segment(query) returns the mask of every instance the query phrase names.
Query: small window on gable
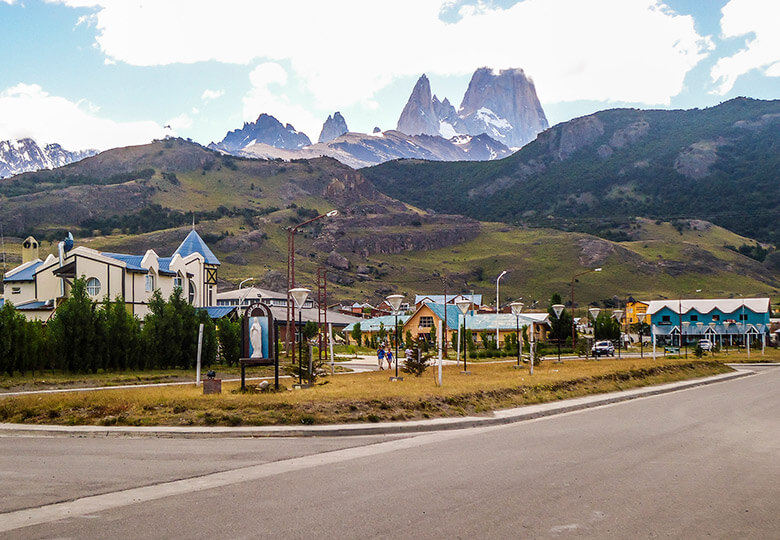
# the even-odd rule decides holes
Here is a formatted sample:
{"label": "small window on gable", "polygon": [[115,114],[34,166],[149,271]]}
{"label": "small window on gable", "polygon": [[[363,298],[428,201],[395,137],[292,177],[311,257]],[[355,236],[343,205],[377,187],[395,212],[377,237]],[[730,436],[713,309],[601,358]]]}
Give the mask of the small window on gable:
{"label": "small window on gable", "polygon": [[740,321],[744,321],[748,320],[748,315],[746,314],[739,314],[739,319]]}
{"label": "small window on gable", "polygon": [[690,318],[691,321],[698,321],[698,315],[691,315]]}
{"label": "small window on gable", "polygon": [[93,277],[88,279],[86,286],[87,292],[90,296],[95,297],[99,295],[101,290],[101,285],[100,281],[96,278]]}
{"label": "small window on gable", "polygon": [[662,322],[667,323],[671,322],[671,319],[669,315],[665,315],[663,316],[662,317]]}
{"label": "small window on gable", "polygon": [[21,287],[12,287],[11,289],[11,293],[14,294],[20,294],[21,292]]}
{"label": "small window on gable", "polygon": [[181,274],[179,274],[174,278],[173,283],[175,288],[183,289],[183,280]]}
{"label": "small window on gable", "polygon": [[720,320],[720,315],[716,314],[715,314],[713,315],[712,316],[712,321],[716,322]]}
{"label": "small window on gable", "polygon": [[152,273],[148,273],[145,278],[145,291],[148,292],[153,292],[155,288],[155,281],[154,276]]}

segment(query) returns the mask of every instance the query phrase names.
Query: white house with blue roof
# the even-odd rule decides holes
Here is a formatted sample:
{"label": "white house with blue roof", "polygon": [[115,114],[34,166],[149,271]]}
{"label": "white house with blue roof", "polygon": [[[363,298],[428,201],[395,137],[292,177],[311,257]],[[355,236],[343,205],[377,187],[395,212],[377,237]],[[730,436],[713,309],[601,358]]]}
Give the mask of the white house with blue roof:
{"label": "white house with blue roof", "polygon": [[75,246],[66,251],[61,242],[58,255],[49,254],[44,261],[36,257],[7,272],[4,278],[5,301],[12,302],[17,309],[30,319],[47,320],[61,301],[68,296],[73,280],[77,277],[85,277],[88,294],[96,301],[100,301],[107,296],[112,299],[123,298],[130,313],[143,317],[148,313],[148,303],[156,289],[166,298],[171,295],[175,287],[180,287],[186,299],[197,308],[215,305],[217,289],[217,272],[220,262],[193,228],[170,257],[160,257],[152,248],[141,255],[97,251],[85,246]]}

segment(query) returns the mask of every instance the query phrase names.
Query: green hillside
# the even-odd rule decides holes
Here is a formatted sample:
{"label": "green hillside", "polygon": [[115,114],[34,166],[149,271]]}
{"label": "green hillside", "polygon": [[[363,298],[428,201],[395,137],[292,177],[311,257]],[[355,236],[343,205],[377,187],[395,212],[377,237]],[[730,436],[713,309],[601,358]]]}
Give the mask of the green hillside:
{"label": "green hillside", "polygon": [[447,163],[400,160],[361,170],[385,194],[424,208],[513,223],[589,232],[609,239],[627,239],[620,231],[630,217],[643,216],[670,221],[676,219],[703,219],[758,240],[777,244],[780,240],[776,226],[780,211],[780,101],[764,101],[740,98],[703,110],[674,111],[623,109],[604,111],[555,126],[510,157],[494,162]]}
{"label": "green hillside", "polygon": [[[644,298],[691,296],[700,288],[703,296],[778,294],[780,270],[771,257],[763,264],[727,248],[754,242],[708,223],[695,221],[670,223],[641,219],[628,221],[621,230],[627,240],[615,243],[588,234],[543,228],[520,228],[497,222],[479,222],[463,216],[428,213],[385,196],[359,173],[329,158],[288,162],[229,158],[182,140],[168,140],[142,146],[113,150],[61,169],[18,176],[0,183],[0,214],[6,234],[7,259],[12,267],[19,261],[19,241],[27,234],[52,241],[60,240],[68,229],[74,231],[77,243],[101,250],[140,253],[153,248],[161,255],[170,255],[188,232],[194,216],[198,230],[223,263],[220,273],[223,290],[250,276],[269,289],[285,290],[287,228],[335,207],[339,216],[302,229],[296,237],[296,265],[299,284],[314,286],[317,266],[327,268],[331,300],[378,300],[389,293],[437,293],[447,284],[448,292],[475,291],[493,299],[496,275],[506,269],[512,270],[502,281],[502,299],[546,300],[555,291],[567,298],[573,274],[601,266],[605,270],[582,277],[576,287],[577,303],[599,302],[604,306],[631,294]],[[55,251],[53,245],[44,241],[41,254]]]}

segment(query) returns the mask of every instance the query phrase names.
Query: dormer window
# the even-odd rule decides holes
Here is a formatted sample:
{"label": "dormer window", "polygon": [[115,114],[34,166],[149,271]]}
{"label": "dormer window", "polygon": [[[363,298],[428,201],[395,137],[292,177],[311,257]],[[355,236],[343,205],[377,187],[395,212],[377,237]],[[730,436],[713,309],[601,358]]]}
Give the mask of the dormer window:
{"label": "dormer window", "polygon": [[174,289],[176,288],[183,289],[183,280],[181,274],[178,274],[174,279],[173,281]]}
{"label": "dormer window", "polygon": [[146,276],[145,283],[145,291],[148,292],[153,292],[155,289],[155,281],[154,274],[150,273],[149,272]]}

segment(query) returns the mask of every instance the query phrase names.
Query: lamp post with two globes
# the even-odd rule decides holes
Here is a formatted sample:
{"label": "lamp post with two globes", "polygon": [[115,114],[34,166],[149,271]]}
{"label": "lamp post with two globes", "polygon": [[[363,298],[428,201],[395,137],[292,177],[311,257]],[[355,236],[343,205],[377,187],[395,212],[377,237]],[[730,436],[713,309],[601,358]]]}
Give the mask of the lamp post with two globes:
{"label": "lamp post with two globes", "polygon": [[[592,307],[588,310],[593,320],[593,339],[595,344],[596,339],[595,332],[596,322],[601,310],[597,307]],[[586,359],[588,354],[588,348],[586,348]],[[594,357],[598,360],[598,356]]]}

